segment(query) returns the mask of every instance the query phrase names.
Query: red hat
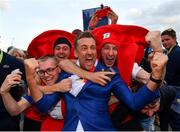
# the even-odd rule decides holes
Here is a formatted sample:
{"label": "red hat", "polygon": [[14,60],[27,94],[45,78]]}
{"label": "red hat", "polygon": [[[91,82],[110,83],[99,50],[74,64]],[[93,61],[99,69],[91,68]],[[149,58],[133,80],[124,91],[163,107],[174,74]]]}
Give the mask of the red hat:
{"label": "red hat", "polygon": [[73,35],[73,34],[66,31],[60,30],[50,30],[46,31],[42,33],[33,39],[29,45],[27,51],[28,55],[31,57],[37,58],[48,55],[53,55],[54,42],[58,39],[56,38],[62,37],[66,38],[71,44],[71,51],[70,58],[74,58],[74,47],[73,42],[74,44],[75,35]]}
{"label": "red hat", "polygon": [[92,31],[97,40],[97,48],[99,52],[105,43],[110,43],[115,45],[118,47],[117,66],[120,72],[122,78],[129,86],[131,83],[131,75],[134,61],[135,62],[139,63],[141,62],[144,55],[144,47],[145,49],[148,45],[145,40],[145,37],[148,32],[148,30],[144,28],[138,26],[128,25],[109,25],[105,26],[102,26]]}

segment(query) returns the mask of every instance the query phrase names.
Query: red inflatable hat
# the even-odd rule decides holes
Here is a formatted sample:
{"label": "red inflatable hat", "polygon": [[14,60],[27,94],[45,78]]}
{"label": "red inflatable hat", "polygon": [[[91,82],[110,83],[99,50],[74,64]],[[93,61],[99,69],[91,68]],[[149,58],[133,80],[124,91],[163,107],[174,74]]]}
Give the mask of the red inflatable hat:
{"label": "red inflatable hat", "polygon": [[60,30],[49,30],[47,31],[46,31],[40,34],[32,40],[28,47],[27,52],[30,57],[33,57],[37,59],[37,58],[48,55],[53,55],[54,42],[55,42],[57,38],[61,37],[65,37],[71,44],[71,51],[70,58],[74,58],[74,46],[73,42],[74,44],[75,35],[73,35],[73,34],[66,31]]}
{"label": "red inflatable hat", "polygon": [[135,62],[139,63],[138,64],[142,61],[144,54],[144,49],[149,46],[148,45],[145,40],[145,37],[148,32],[148,30],[142,27],[130,25],[109,25],[105,26],[102,26],[92,31],[97,40],[97,48],[99,53],[100,53],[101,47],[106,43],[110,43],[115,45],[118,47],[117,66],[120,72],[122,78],[129,86],[131,83],[131,75],[134,61]]}

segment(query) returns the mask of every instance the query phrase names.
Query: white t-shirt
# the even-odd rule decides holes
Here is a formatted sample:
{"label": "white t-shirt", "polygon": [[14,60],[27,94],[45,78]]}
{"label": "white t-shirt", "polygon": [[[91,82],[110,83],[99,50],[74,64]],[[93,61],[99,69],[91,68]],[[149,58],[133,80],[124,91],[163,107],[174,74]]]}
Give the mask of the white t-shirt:
{"label": "white t-shirt", "polygon": [[132,73],[132,79],[136,79],[137,74],[142,68],[143,67],[139,66],[135,61],[134,63]]}

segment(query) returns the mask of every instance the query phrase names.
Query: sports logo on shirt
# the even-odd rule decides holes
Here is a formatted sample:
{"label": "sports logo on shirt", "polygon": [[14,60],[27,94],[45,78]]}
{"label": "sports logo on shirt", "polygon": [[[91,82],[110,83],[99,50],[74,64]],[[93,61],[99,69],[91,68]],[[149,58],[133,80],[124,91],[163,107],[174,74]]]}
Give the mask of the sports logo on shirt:
{"label": "sports logo on shirt", "polygon": [[6,65],[3,65],[4,70],[5,69],[10,68],[10,66],[5,64]]}

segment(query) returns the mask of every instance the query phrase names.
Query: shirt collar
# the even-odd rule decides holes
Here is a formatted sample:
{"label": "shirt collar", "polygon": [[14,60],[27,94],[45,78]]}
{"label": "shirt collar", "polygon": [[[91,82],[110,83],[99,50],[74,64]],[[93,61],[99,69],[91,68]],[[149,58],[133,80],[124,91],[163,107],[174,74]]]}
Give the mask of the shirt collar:
{"label": "shirt collar", "polygon": [[169,55],[176,45],[172,46],[171,48],[167,49],[167,55]]}
{"label": "shirt collar", "polygon": [[[80,64],[79,59],[77,59],[76,63],[80,68]],[[95,68],[97,66],[98,62],[97,58],[94,65]]]}

